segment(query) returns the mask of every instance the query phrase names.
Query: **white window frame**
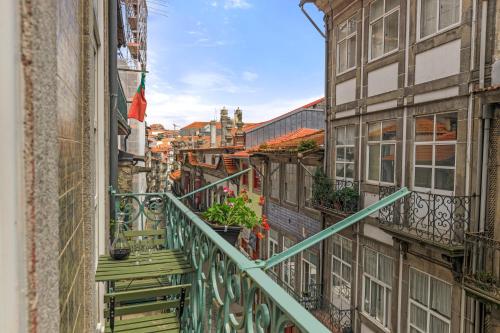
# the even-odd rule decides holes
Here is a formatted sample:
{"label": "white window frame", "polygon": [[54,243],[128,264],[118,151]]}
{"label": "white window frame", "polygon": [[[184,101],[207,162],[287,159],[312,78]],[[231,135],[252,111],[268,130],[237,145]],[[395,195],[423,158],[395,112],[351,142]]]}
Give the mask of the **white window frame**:
{"label": "white window frame", "polygon": [[[449,328],[448,332],[452,331],[451,330],[451,319],[444,316],[430,307],[429,304],[431,304],[431,286],[430,288],[431,279],[437,280],[450,286],[450,298],[452,295],[452,285],[445,281],[415,268],[411,266],[409,272],[408,293],[408,331],[409,333],[411,328],[412,328],[421,333],[430,333],[430,316],[432,315],[443,321],[447,323]],[[428,305],[426,306],[421,304],[417,301],[411,298],[411,278],[410,278],[412,270],[424,274],[428,277],[427,284],[427,293]],[[423,331],[419,328],[411,324],[410,312],[412,304],[418,307],[427,313],[427,331]],[[451,308],[450,311],[451,314]]]}
{"label": "white window frame", "polygon": [[[280,200],[280,181],[281,169],[280,162],[276,161],[271,161],[270,166],[270,178],[271,186],[269,194],[272,199]],[[274,196],[273,191],[274,187],[277,186],[277,196]],[[274,183],[272,178],[276,176],[277,173],[277,184]]]}
{"label": "white window frame", "polygon": [[[397,140],[383,140],[383,123],[387,121],[396,121],[396,130],[397,128],[397,119],[388,119],[386,120],[371,122],[367,124],[367,139],[366,162],[366,175],[365,173],[366,182],[379,185],[392,185],[396,184],[396,172],[397,150]],[[382,170],[382,145],[389,145],[394,147],[394,159],[393,178],[393,182],[386,182],[381,180]],[[369,179],[370,160],[369,157],[370,151],[369,147],[375,145],[379,145],[379,181]],[[378,123],[380,127],[381,135],[378,141],[370,141],[368,133],[370,124],[375,124]]]}
{"label": "white window frame", "polygon": [[[271,237],[271,231],[275,232],[277,234],[279,233],[271,228],[268,232],[268,258],[270,258],[275,254],[279,253],[279,240]],[[278,272],[278,265],[277,265],[272,268],[272,272],[273,270],[276,275]]]}
{"label": "white window frame", "polygon": [[[349,309],[351,301],[351,281],[348,281],[343,278],[342,273],[338,274],[333,271],[334,264],[334,260],[340,261],[341,266],[341,273],[345,266],[349,267],[351,274],[351,280],[352,278],[352,264],[342,259],[344,248],[344,241],[351,247],[351,253],[352,251],[352,241],[345,237],[338,235],[332,236],[339,239],[341,244],[340,248],[341,252],[341,257],[337,257],[332,250],[331,263],[331,299],[333,304],[339,297],[342,302],[346,302]],[[334,277],[340,280],[349,290],[349,295],[346,295],[343,290],[336,291],[333,285],[334,281]],[[342,306],[341,309],[345,309]]]}
{"label": "white window frame", "polygon": [[[296,283],[295,276],[297,267],[296,266],[295,257],[293,257],[287,259],[283,261],[282,279],[285,284],[291,288],[295,288]],[[285,277],[285,270],[287,270],[287,266],[288,267],[292,266],[291,265],[292,262],[294,264],[293,275],[289,273],[289,282]],[[294,243],[292,239],[285,237],[284,236],[282,242],[283,248],[283,252],[287,250],[290,247],[287,247],[285,243],[287,240],[290,241],[291,246]],[[293,277],[293,284],[292,281],[292,275]]]}
{"label": "white window frame", "polygon": [[[387,331],[390,325],[392,312],[391,299],[387,299],[387,291],[390,291],[392,298],[392,286],[365,272],[367,263],[363,262],[363,272],[362,295],[362,312],[369,320],[373,322],[378,326]],[[383,322],[379,321],[376,317],[373,317],[370,313],[365,311],[365,304],[366,282],[367,278],[370,282],[370,287],[372,282],[382,287],[383,287],[383,294],[384,318]],[[380,256],[385,256],[393,261],[393,259],[380,253],[379,252],[365,247],[363,251],[369,250],[375,252],[377,256],[377,275],[380,268]],[[363,254],[363,260],[366,258]]]}
{"label": "white window frame", "polygon": [[416,30],[417,38],[417,42],[423,41],[436,36],[440,34],[453,29],[461,25],[462,21],[462,1],[458,0],[459,2],[459,20],[455,23],[444,28],[443,27],[440,31],[439,26],[440,17],[439,13],[440,1],[442,0],[438,0],[437,11],[437,15],[436,26],[437,24],[436,32],[423,37],[421,37],[421,13],[422,3],[421,5],[422,0],[417,0],[417,25]]}
{"label": "white window frame", "polygon": [[[385,12],[385,6],[386,0],[376,0],[371,2],[369,7],[368,14],[369,23],[368,44],[368,61],[369,63],[380,59],[394,53],[399,51],[400,33],[400,28],[399,30],[401,16],[400,9],[400,5],[399,5],[387,12]],[[389,51],[385,53],[383,51],[380,56],[373,58],[371,57],[372,51],[372,27],[375,22],[381,19],[383,20],[382,27],[382,33],[384,37],[383,49],[385,45],[385,18],[397,11],[398,13],[398,38],[397,47],[393,50]],[[376,1],[384,1],[384,11],[382,15],[377,17],[373,19],[370,18],[371,8],[372,3]]]}
{"label": "white window frame", "polygon": [[[355,137],[356,133],[355,129],[355,125],[345,125],[341,126],[335,127],[335,138],[334,136],[335,144],[335,155],[334,159],[335,163],[335,167],[334,171],[335,175],[335,179],[346,180],[353,181],[355,176],[356,149],[355,145],[356,141]],[[354,159],[352,162],[348,161],[341,161],[337,160],[337,152],[339,148],[344,148],[344,157],[346,154],[347,148],[353,148],[354,154]],[[354,133],[353,144],[347,144],[347,128],[351,126],[354,128],[353,134]],[[345,142],[341,145],[337,144],[337,136],[340,129],[344,131]],[[346,167],[348,164],[353,165],[353,178],[346,177]],[[344,164],[344,176],[342,177],[337,176],[337,164]]]}
{"label": "white window frame", "polygon": [[302,254],[301,263],[302,267],[301,272],[301,289],[302,293],[309,291],[305,289],[306,285],[305,276],[305,265],[306,263],[309,267],[309,276],[311,276],[311,269],[313,266],[316,271],[316,276],[315,283],[313,284],[318,284],[319,273],[317,265],[313,263],[304,256],[304,254],[310,253],[318,257],[318,262],[319,260],[319,256],[307,250],[306,251],[306,252]]}
{"label": "white window frame", "polygon": [[[283,198],[285,202],[291,205],[297,205],[298,203],[298,199],[299,195],[298,190],[298,173],[299,169],[297,164],[293,163],[286,163],[284,169],[285,173],[284,178],[284,194]],[[295,188],[295,196],[294,201],[289,200],[288,195],[289,191],[289,181]],[[289,177],[289,166],[293,168],[295,168],[295,177],[288,179]]]}
{"label": "white window frame", "polygon": [[[351,70],[356,68],[357,62],[357,28],[356,15],[354,15],[349,18],[337,26],[337,35],[339,35],[340,28],[345,25],[348,25],[351,20],[354,20],[355,26],[354,32],[347,35],[341,39],[337,41],[336,63],[337,75],[340,75],[350,71]],[[349,53],[347,48],[349,44],[348,45],[348,41],[353,37],[355,38],[354,59],[354,64],[352,67],[348,67],[348,55]],[[340,71],[340,44],[345,41],[347,43],[346,48],[346,59],[347,69]]]}
{"label": "white window frame", "polygon": [[[436,128],[437,124],[436,120],[437,116],[454,113],[457,114],[457,124],[458,122],[458,114],[457,110],[452,112],[441,113],[435,114],[418,116],[414,118],[414,127],[413,134],[414,138],[413,157],[414,162],[413,169],[413,189],[422,192],[430,192],[434,194],[449,195],[454,195],[456,184],[456,167],[457,165],[456,160],[457,150],[458,128],[457,129],[457,139],[445,141],[436,141]],[[453,167],[447,166],[435,166],[435,159],[436,147],[441,145],[455,145],[455,162]],[[417,118],[422,117],[427,117],[429,116],[433,116],[433,137],[432,141],[416,141],[416,134]],[[452,191],[439,189],[435,189],[435,169],[445,169],[454,170],[454,184]],[[415,186],[415,176],[417,167],[422,168],[427,168],[431,169],[431,188],[422,187]],[[417,146],[432,146],[432,161],[431,165],[417,165],[416,153],[417,151]]]}
{"label": "white window frame", "polygon": [[[312,201],[313,197],[312,193],[312,189],[314,185],[314,175],[317,170],[318,166],[306,165],[303,170],[304,178],[303,184],[304,186],[304,206],[308,208],[312,208]],[[306,179],[308,179],[309,177],[311,181],[310,183],[310,187],[306,186]],[[312,172],[312,175],[308,174]],[[310,194],[310,197],[307,196]]]}

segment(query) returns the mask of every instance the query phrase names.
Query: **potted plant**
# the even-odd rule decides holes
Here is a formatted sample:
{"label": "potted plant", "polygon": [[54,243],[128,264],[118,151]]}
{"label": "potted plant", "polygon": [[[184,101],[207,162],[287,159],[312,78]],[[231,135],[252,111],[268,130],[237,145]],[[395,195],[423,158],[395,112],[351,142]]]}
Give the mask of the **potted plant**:
{"label": "potted plant", "polygon": [[201,216],[212,228],[215,231],[225,239],[232,245],[236,244],[239,235],[243,227],[253,230],[257,226],[263,225],[262,219],[257,216],[257,214],[247,205],[252,202],[245,190],[242,190],[241,194],[235,197],[233,192],[225,187],[224,191],[227,195],[227,196],[223,203],[215,203],[204,212]]}
{"label": "potted plant", "polygon": [[324,172],[321,168],[317,168],[315,173],[313,177],[313,181],[312,194],[314,204],[321,206],[327,206],[333,202],[334,198],[333,198],[335,194],[332,188],[330,181]]}

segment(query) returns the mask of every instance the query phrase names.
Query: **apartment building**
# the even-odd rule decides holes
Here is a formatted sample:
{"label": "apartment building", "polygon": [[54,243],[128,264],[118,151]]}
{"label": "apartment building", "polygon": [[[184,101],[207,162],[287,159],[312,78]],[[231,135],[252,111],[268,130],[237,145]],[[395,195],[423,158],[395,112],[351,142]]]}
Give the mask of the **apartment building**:
{"label": "apartment building", "polygon": [[[327,241],[325,259],[324,290],[333,300],[342,298],[354,312],[352,327],[355,332],[500,332],[499,293],[499,247],[498,183],[496,175],[498,163],[498,83],[498,5],[496,1],[442,0],[382,0],[358,1],[315,0],[300,3],[313,2],[324,14],[326,49],[326,171],[335,192],[349,187],[359,194],[359,207],[366,207],[400,187],[409,187],[411,194],[395,205],[378,213]],[[346,216],[337,202],[318,200],[315,205],[322,211],[326,226],[334,224]]]}

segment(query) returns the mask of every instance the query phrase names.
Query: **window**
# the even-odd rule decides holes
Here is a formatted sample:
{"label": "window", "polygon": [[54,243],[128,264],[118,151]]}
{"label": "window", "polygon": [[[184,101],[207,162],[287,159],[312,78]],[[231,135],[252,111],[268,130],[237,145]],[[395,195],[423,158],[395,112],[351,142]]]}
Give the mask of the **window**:
{"label": "window", "polygon": [[337,72],[342,73],[356,66],[356,34],[357,36],[356,27],[357,24],[355,18],[350,18],[338,26],[338,32],[337,55]]}
{"label": "window", "polygon": [[333,244],[332,263],[332,267],[331,271],[332,275],[331,279],[332,283],[331,298],[332,302],[340,309],[346,309],[350,308],[351,287],[350,288],[351,279],[352,241],[339,235],[334,235],[332,238]]}
{"label": "window", "polygon": [[295,164],[286,164],[285,175],[285,200],[290,203],[295,204],[297,203],[297,165]]}
{"label": "window", "polygon": [[355,151],[354,147],[355,137],[355,125],[351,125],[347,126],[340,126],[335,129],[336,135],[336,179],[354,179],[354,163]]}
{"label": "window", "polygon": [[[289,286],[293,288],[295,287],[295,257],[293,257],[288,259],[283,262],[283,281]],[[284,251],[293,246],[294,244],[292,240],[284,236],[283,241],[283,251]]]}
{"label": "window", "polygon": [[270,175],[271,187],[271,191],[270,195],[272,198],[279,199],[280,191],[280,163],[276,162],[271,162],[270,167]]}
{"label": "window", "polygon": [[316,171],[317,167],[315,166],[305,166],[304,175],[304,203],[306,207],[312,207],[312,191],[314,179],[314,175]]}
{"label": "window", "polygon": [[461,0],[420,0],[419,5],[419,37],[422,38],[438,33],[460,22],[460,12]]}
{"label": "window", "polygon": [[260,166],[257,166],[252,169],[253,177],[253,190],[259,192],[261,191],[261,177],[259,173],[262,169]]}
{"label": "window", "polygon": [[395,166],[396,136],[396,129],[397,125],[395,120],[390,120],[386,121],[378,122],[368,124],[368,147],[367,152],[368,156],[367,171],[367,179],[370,181],[391,183],[395,183]]}
{"label": "window", "polygon": [[[248,186],[248,173],[244,173],[242,176],[242,185],[244,186]],[[245,161],[243,161],[241,165],[242,166],[242,170],[245,170],[249,168],[249,163]]]}
{"label": "window", "polygon": [[302,265],[302,292],[305,293],[311,292],[317,283],[318,275],[317,266],[318,268],[319,262],[318,255],[308,250],[303,252]]}
{"label": "window", "polygon": [[452,298],[450,285],[427,274],[410,267],[409,321],[409,331],[412,333],[450,333],[451,304]]}
{"label": "window", "polygon": [[[278,232],[272,229],[269,230],[268,243],[268,258],[270,258],[275,254],[279,253],[278,246]],[[272,270],[276,275],[278,271],[278,265],[277,265],[272,268]]]}
{"label": "window", "polygon": [[443,114],[417,117],[415,121],[415,155],[414,186],[420,188],[450,192],[454,191],[455,175],[456,142],[457,138],[457,113],[447,113]]}
{"label": "window", "polygon": [[378,58],[390,52],[398,49],[399,41],[399,0],[374,0],[370,6],[370,41],[369,39],[370,47],[369,56],[370,60]]}
{"label": "window", "polygon": [[364,274],[363,297],[363,312],[368,316],[375,320],[385,327],[389,327],[391,311],[391,295],[393,268],[393,263],[391,258],[365,247],[364,250]]}

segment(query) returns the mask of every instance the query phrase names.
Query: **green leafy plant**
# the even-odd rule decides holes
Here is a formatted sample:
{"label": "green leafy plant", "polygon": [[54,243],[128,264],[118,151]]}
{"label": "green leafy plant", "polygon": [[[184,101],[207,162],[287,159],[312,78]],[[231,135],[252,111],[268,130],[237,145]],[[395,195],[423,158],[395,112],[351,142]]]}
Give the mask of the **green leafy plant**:
{"label": "green leafy plant", "polygon": [[321,168],[317,168],[315,173],[313,177],[313,182],[312,193],[313,201],[319,204],[325,204],[330,201],[334,200],[335,194],[331,185],[330,181],[324,172]]}
{"label": "green leafy plant", "polygon": [[492,285],[496,285],[498,282],[498,281],[495,275],[494,275],[490,272],[480,271],[475,273],[476,277],[477,280],[484,283]]}
{"label": "green leafy plant", "polygon": [[302,152],[314,149],[318,147],[317,141],[310,139],[306,140],[301,140],[298,146],[298,152]]}
{"label": "green leafy plant", "polygon": [[212,223],[229,226],[242,226],[251,229],[258,225],[261,225],[262,221],[248,205],[251,201],[246,194],[239,195],[241,196],[227,198],[223,203],[218,203],[213,205],[205,211],[202,215],[207,221]]}

